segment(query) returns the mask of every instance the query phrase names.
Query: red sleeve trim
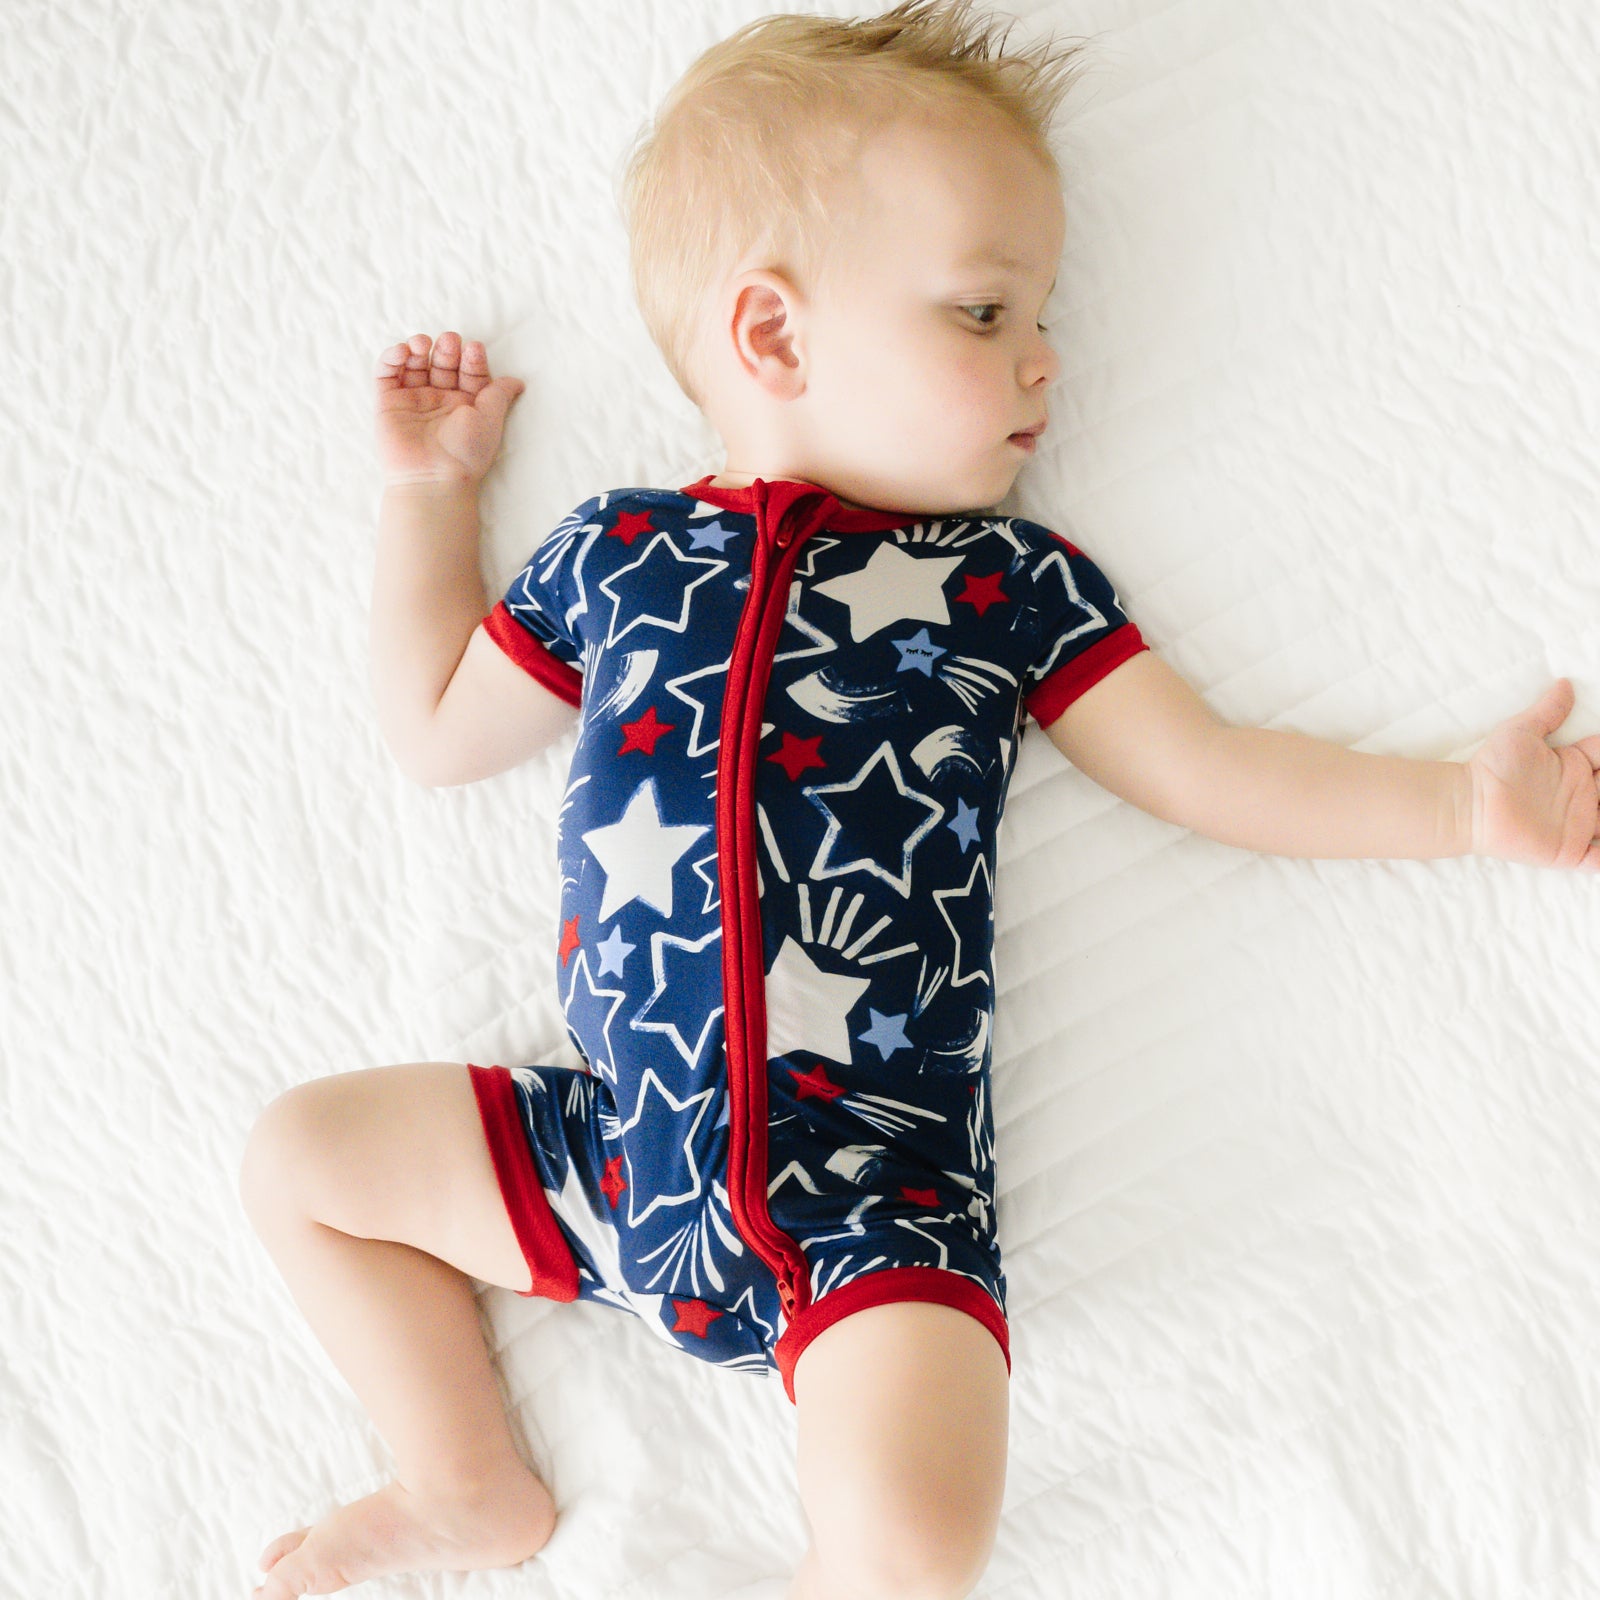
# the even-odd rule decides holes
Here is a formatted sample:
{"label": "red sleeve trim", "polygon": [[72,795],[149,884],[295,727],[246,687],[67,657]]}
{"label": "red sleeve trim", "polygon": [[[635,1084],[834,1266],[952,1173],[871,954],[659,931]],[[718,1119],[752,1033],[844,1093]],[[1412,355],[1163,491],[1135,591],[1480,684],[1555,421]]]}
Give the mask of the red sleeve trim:
{"label": "red sleeve trim", "polygon": [[492,1159],[510,1221],[531,1273],[531,1289],[517,1293],[570,1303],[579,1297],[579,1281],[576,1260],[561,1231],[534,1165],[512,1075],[504,1066],[484,1067],[467,1064]]}
{"label": "red sleeve trim", "polygon": [[1089,648],[1054,670],[1025,697],[1026,710],[1042,728],[1060,716],[1072,702],[1115,668],[1139,652],[1150,648],[1132,621],[1124,623]]}
{"label": "red sleeve trim", "polygon": [[518,623],[502,599],[484,619],[483,626],[489,635],[512,660],[548,689],[574,707],[581,707],[583,676],[575,668],[555,656],[535,635]]}

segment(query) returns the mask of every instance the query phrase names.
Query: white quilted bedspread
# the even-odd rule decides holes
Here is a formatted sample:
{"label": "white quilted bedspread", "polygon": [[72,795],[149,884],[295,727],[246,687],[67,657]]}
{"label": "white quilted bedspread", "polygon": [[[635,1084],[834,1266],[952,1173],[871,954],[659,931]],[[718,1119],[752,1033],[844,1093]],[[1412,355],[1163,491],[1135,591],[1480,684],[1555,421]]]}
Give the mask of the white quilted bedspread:
{"label": "white quilted bedspread", "polygon": [[[527,383],[487,490],[484,570],[492,597],[562,512],[603,487],[680,484],[722,465],[714,437],[673,386],[633,308],[612,175],[639,120],[702,47],[771,8],[764,0],[538,0],[377,5],[301,0],[11,0],[0,20],[0,136],[8,363],[0,460],[24,513],[5,560],[0,1179],[0,1595],[58,1600],[243,1600],[267,1541],[386,1480],[387,1451],[301,1319],[239,1206],[237,1163],[258,1110],[296,1081],[409,1060],[574,1061],[555,1006],[553,816],[569,746],[476,787],[425,792],[402,777],[378,735],[366,673],[378,482],[369,418],[375,353],[416,331],[460,330]],[[979,1600],[1575,1600],[1599,1590],[1600,889],[1595,878],[1484,861],[1301,860],[1252,854],[1183,831],[1113,798],[1030,734],[1002,834],[994,1082],[1013,1350],[1011,1465],[1000,1536]],[[1050,315],[1064,367],[1049,435],[1006,507],[1066,531],[1105,567],[1152,646],[1231,722],[1291,728],[1368,751],[1457,760],[1561,675],[1578,691],[1561,743],[1600,730],[1598,21],[1585,4],[1433,0],[1021,0],[1015,36],[1096,34],[1095,67],[1067,102],[1068,244]],[[724,1375],[666,1349],[623,1313],[486,1293],[482,1304],[524,1445],[563,1509],[554,1542],[518,1571],[373,1582],[372,1599],[680,1600],[779,1592],[806,1544],[793,1464],[796,1418],[778,1383]]]}

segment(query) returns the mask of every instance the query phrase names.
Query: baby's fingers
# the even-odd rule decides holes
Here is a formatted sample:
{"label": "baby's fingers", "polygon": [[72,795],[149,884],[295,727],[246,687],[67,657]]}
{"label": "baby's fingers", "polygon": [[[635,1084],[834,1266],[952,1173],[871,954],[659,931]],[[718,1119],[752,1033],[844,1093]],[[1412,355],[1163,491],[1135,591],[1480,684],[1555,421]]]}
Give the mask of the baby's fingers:
{"label": "baby's fingers", "polygon": [[409,354],[408,344],[398,343],[382,351],[376,361],[374,372],[380,389],[396,389],[402,387],[400,375],[405,369]]}
{"label": "baby's fingers", "polygon": [[440,334],[434,345],[427,381],[434,387],[447,390],[465,386],[458,383],[458,370],[461,364],[462,344],[459,334],[451,330]]}
{"label": "baby's fingers", "polygon": [[480,341],[470,341],[463,346],[460,367],[460,386],[464,392],[475,395],[491,382],[485,347]]}
{"label": "baby's fingers", "polygon": [[[445,331],[434,342],[425,334],[413,335],[408,342],[392,345],[380,353],[374,369],[379,391],[427,387],[443,390],[459,389],[474,399],[493,384],[485,347],[481,341],[462,341],[457,332]],[[525,387],[519,380],[503,380],[513,388],[512,399]]]}
{"label": "baby's fingers", "polygon": [[[393,345],[381,352],[375,367],[375,374],[380,392],[391,389],[424,387],[430,383],[429,360],[430,341],[427,335],[417,334],[405,343]],[[452,382],[441,387],[455,387]],[[449,335],[440,337],[442,343]]]}

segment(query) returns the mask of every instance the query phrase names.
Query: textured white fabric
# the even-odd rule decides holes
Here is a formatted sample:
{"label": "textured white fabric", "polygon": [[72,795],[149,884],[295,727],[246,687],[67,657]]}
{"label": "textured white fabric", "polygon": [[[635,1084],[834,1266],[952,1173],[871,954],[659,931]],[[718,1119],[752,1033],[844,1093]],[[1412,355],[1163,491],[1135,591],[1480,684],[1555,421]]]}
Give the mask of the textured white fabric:
{"label": "textured white fabric", "polygon": [[[0,1591],[73,1600],[248,1595],[261,1546],[387,1477],[385,1449],[305,1326],[242,1214],[234,1184],[247,1130],[269,1099],[298,1080],[391,1061],[573,1062],[556,1004],[553,822],[568,746],[477,787],[427,792],[404,779],[379,738],[366,675],[377,484],[369,415],[376,352],[416,331],[460,330],[528,384],[486,492],[485,573],[490,599],[564,510],[603,486],[679,485],[722,465],[714,437],[672,384],[633,308],[612,179],[638,122],[700,49],[770,8],[763,0],[403,5],[25,0],[8,8],[0,64],[8,362],[1,452],[23,523],[5,568],[0,1171]],[[1485,861],[1305,861],[1255,855],[1188,834],[1120,802],[1067,765],[1036,730],[1026,739],[1001,842],[995,1090],[1013,1352],[1011,1476],[983,1600],[1580,1596],[1600,1583],[1594,1334],[1600,1312],[1597,881]],[[1596,535],[1596,18],[1586,6],[1054,0],[1025,5],[1014,36],[1099,35],[1058,138],[1069,180],[1067,249],[1049,315],[1065,367],[1046,436],[1008,508],[1067,532],[1105,568],[1151,645],[1230,721],[1286,727],[1371,751],[1456,760],[1563,674],[1578,692],[1562,743],[1600,728],[1600,579]],[[620,1312],[491,1294],[484,1306],[522,1438],[563,1512],[548,1550],[520,1571],[374,1582],[363,1596],[687,1600],[783,1578],[806,1544],[793,1463],[797,1418],[779,1387],[685,1360]]]}

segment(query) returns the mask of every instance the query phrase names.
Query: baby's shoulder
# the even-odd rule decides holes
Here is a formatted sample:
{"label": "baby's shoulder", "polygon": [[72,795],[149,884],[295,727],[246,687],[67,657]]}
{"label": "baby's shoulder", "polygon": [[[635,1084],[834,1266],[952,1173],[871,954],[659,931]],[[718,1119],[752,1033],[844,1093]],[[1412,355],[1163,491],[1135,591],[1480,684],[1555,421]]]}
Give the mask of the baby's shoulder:
{"label": "baby's shoulder", "polygon": [[982,518],[982,525],[995,540],[1009,546],[1018,562],[1029,564],[1055,556],[1065,555],[1082,557],[1084,553],[1076,541],[1060,526],[1049,525],[1020,515],[1003,516],[995,515]]}
{"label": "baby's shoulder", "polygon": [[[542,542],[540,557],[547,563],[563,558],[583,556],[596,542],[592,535],[601,532],[615,535],[623,551],[630,549],[641,532],[670,530],[676,523],[686,523],[695,510],[694,500],[676,491],[642,486],[630,486],[599,491],[574,504],[550,526]],[[600,546],[610,546],[611,539],[600,539]]]}
{"label": "baby's shoulder", "polygon": [[687,514],[696,504],[693,498],[675,490],[641,486],[630,486],[602,490],[574,503],[565,520],[585,520],[607,513],[619,513],[627,509],[672,507],[680,508]]}

